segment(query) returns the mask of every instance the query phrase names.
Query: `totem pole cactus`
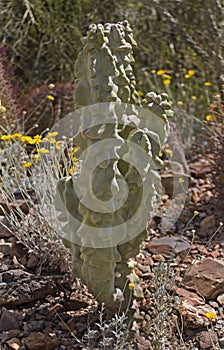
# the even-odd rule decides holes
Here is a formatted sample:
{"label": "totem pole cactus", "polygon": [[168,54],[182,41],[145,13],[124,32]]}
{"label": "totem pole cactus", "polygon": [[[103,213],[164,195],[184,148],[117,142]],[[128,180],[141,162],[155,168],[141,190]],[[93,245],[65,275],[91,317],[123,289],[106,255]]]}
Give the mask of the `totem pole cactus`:
{"label": "totem pole cactus", "polygon": [[[73,268],[74,274],[86,283],[98,301],[105,304],[108,315],[116,312],[119,304],[123,298],[122,307],[124,311],[130,301],[130,293],[133,298],[142,298],[142,293],[138,279],[129,263],[129,259],[133,257],[138,253],[140,244],[147,235],[146,226],[153,208],[153,200],[155,193],[154,183],[158,180],[159,176],[157,170],[161,165],[159,154],[162,145],[167,136],[169,127],[167,117],[172,114],[166,94],[147,93],[142,102],[135,88],[136,84],[132,66],[134,61],[132,47],[136,46],[129,23],[125,21],[117,24],[91,25],[88,34],[83,40],[83,48],[78,57],[76,64],[76,73],[77,79],[75,91],[75,99],[80,119],[79,130],[73,141],[79,146],[80,165],[79,174],[59,180],[57,188],[56,208],[62,212],[58,220],[68,221],[64,229],[66,233],[65,245],[70,248],[73,258]],[[133,282],[134,289],[130,291],[127,286],[128,282]],[[128,194],[124,200],[124,193]],[[123,293],[123,297],[116,297]]]}

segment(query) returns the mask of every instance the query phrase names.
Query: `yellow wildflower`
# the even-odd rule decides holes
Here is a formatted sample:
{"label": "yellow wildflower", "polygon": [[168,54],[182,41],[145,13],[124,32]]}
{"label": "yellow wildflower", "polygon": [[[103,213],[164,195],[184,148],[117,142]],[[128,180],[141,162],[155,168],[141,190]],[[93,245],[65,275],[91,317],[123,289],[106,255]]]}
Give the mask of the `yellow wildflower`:
{"label": "yellow wildflower", "polygon": [[182,68],[182,71],[185,72],[188,70],[186,68]]}
{"label": "yellow wildflower", "polygon": [[46,136],[47,138],[50,137],[48,138],[55,137],[59,134],[58,133],[57,131],[53,132],[48,132]]}
{"label": "yellow wildflower", "polygon": [[213,319],[217,317],[215,313],[213,312],[207,312],[205,315],[207,318],[212,320]]}
{"label": "yellow wildflower", "polygon": [[183,101],[178,101],[177,104],[178,106],[182,106],[183,105]]}
{"label": "yellow wildflower", "polygon": [[132,282],[128,284],[129,289],[131,290],[135,288],[135,284]]}
{"label": "yellow wildflower", "polygon": [[215,121],[216,119],[214,115],[209,114],[205,116],[206,121],[210,122],[211,121]]}
{"label": "yellow wildflower", "polygon": [[42,136],[40,135],[36,135],[32,138],[34,139],[29,143],[34,144],[38,144],[42,142]]}
{"label": "yellow wildflower", "polygon": [[157,75],[163,75],[168,71],[166,70],[158,70],[157,73]]}
{"label": "yellow wildflower", "polygon": [[193,76],[192,75],[188,73],[183,76],[187,79],[189,79]]}
{"label": "yellow wildflower", "polygon": [[184,183],[184,179],[181,177],[178,178],[178,183],[180,184]]}
{"label": "yellow wildflower", "polygon": [[196,209],[194,212],[194,216],[197,216],[199,213]]}
{"label": "yellow wildflower", "polygon": [[0,106],[0,111],[1,113],[5,113],[7,109],[6,108],[5,106],[1,105]]}
{"label": "yellow wildflower", "polygon": [[144,92],[140,90],[137,91],[137,92],[140,97],[144,96]]}
{"label": "yellow wildflower", "polygon": [[52,144],[56,143],[56,139],[54,137],[50,137],[45,139],[48,143]]}
{"label": "yellow wildflower", "polygon": [[157,70],[153,69],[150,71],[152,74],[156,73],[156,71]]}
{"label": "yellow wildflower", "polygon": [[69,170],[69,174],[72,175],[74,173],[75,169],[75,167],[73,165]]}
{"label": "yellow wildflower", "polygon": [[172,157],[173,154],[173,151],[172,150],[168,148],[168,149],[165,150],[168,155],[169,153]]}
{"label": "yellow wildflower", "polygon": [[34,155],[33,153],[33,158],[35,162],[38,162],[40,159],[40,155],[35,153]]}
{"label": "yellow wildflower", "polygon": [[73,160],[73,164],[76,164],[74,165],[78,164],[78,159],[75,157],[73,157],[72,162]]}
{"label": "yellow wildflower", "polygon": [[171,84],[171,80],[169,79],[164,79],[163,81],[164,85],[170,85]]}
{"label": "yellow wildflower", "polygon": [[2,135],[1,138],[1,140],[6,141],[10,139],[11,139],[11,135]]}
{"label": "yellow wildflower", "polygon": [[169,74],[164,74],[164,78],[168,79],[172,79],[172,76],[168,75]]}
{"label": "yellow wildflower", "polygon": [[54,101],[55,99],[55,97],[51,95],[47,95],[47,97],[50,101]]}
{"label": "yellow wildflower", "polygon": [[71,155],[73,155],[78,151],[79,147],[77,146],[75,147],[74,148],[71,153]]}
{"label": "yellow wildflower", "polygon": [[15,133],[11,135],[12,139],[20,139],[22,136],[23,135],[19,133]]}
{"label": "yellow wildflower", "polygon": [[192,98],[191,99],[194,101],[198,98],[194,95],[190,97]]}
{"label": "yellow wildflower", "polygon": [[61,150],[61,144],[60,146],[61,142],[59,141],[57,141],[55,147],[57,150]]}
{"label": "yellow wildflower", "polygon": [[208,87],[212,86],[212,82],[207,81],[203,83],[205,84],[204,85],[207,87]]}
{"label": "yellow wildflower", "polygon": [[22,143],[26,142],[30,144],[33,144],[33,140],[31,136],[21,136],[21,139],[20,139]]}
{"label": "yellow wildflower", "polygon": [[189,73],[192,77],[195,73],[195,71],[194,70],[188,70],[188,75]]}
{"label": "yellow wildflower", "polygon": [[45,154],[49,153],[49,150],[44,148],[39,148],[38,147],[37,152],[41,154]]}
{"label": "yellow wildflower", "polygon": [[33,164],[30,162],[26,162],[21,164],[23,166],[21,167],[28,168]]}

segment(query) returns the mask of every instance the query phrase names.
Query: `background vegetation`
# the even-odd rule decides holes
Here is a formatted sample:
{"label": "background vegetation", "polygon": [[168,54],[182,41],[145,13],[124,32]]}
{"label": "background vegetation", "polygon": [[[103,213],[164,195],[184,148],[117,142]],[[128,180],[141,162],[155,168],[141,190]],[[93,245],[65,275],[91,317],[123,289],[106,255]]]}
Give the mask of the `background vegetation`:
{"label": "background vegetation", "polygon": [[[179,125],[187,150],[195,139],[195,132],[201,128],[200,122],[205,118],[211,103],[215,94],[223,94],[224,64],[223,50],[224,42],[224,0],[177,0],[173,1],[165,0],[123,0],[119,1],[111,0],[66,0],[2,0],[0,4],[0,40],[15,70],[15,75],[20,81],[20,95],[28,92],[31,87],[35,88],[44,84],[59,82],[74,83],[74,63],[80,48],[81,38],[85,33],[90,23],[97,22],[119,21],[127,18],[132,27],[139,46],[135,52],[138,82],[139,90],[145,92],[152,90],[159,92],[167,90],[176,110],[176,121]],[[165,73],[160,75],[156,74],[162,71]],[[205,86],[206,81],[211,85]],[[188,71],[193,72],[189,76]]]}

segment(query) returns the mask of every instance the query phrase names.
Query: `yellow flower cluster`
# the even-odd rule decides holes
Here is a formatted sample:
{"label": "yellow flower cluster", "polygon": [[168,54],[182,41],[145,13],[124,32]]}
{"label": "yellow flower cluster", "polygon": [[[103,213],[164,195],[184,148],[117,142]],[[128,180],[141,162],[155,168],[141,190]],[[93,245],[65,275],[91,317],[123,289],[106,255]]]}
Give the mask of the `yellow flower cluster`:
{"label": "yellow flower cluster", "polygon": [[56,139],[55,138],[58,134],[58,132],[49,132],[44,139],[43,139],[42,135],[36,135],[32,137],[28,135],[22,135],[21,133],[7,134],[3,134],[0,138],[2,141],[15,140],[19,140],[23,143],[25,143],[33,145],[37,145],[44,141],[46,141],[49,143],[56,143]]}
{"label": "yellow flower cluster", "polygon": [[217,317],[217,315],[213,312],[207,312],[205,315],[207,318],[212,320],[213,319]]}
{"label": "yellow flower cluster", "polygon": [[205,116],[206,121],[211,122],[211,121],[215,121],[216,119],[214,115],[210,114],[209,114]]}
{"label": "yellow flower cluster", "polygon": [[[45,155],[49,153],[51,148],[47,148],[43,147],[44,143],[50,144],[54,144],[54,149],[58,151],[62,149],[63,141],[58,141],[54,138],[59,134],[56,131],[52,132],[48,132],[46,136],[43,139],[42,135],[28,136],[30,135],[22,135],[21,133],[7,134],[3,134],[0,138],[0,140],[5,141],[9,141],[9,145],[14,141],[19,141],[24,147],[27,145],[36,145],[36,152],[30,156],[28,160],[21,162],[20,165],[24,168],[28,168],[39,161],[41,157],[41,155]],[[72,147],[68,153],[69,158],[72,163],[72,165],[69,170],[70,175],[72,175],[76,169],[78,162],[78,158],[74,155],[80,147]]]}
{"label": "yellow flower cluster", "polygon": [[186,74],[183,76],[187,79],[189,79],[195,75],[195,71],[193,69],[189,69],[191,70],[188,70]]}
{"label": "yellow flower cluster", "polygon": [[206,81],[205,80],[204,85],[207,87],[209,87],[213,85],[212,82]]}
{"label": "yellow flower cluster", "polygon": [[166,85],[170,85],[171,83],[172,76],[168,74],[167,75],[167,70],[163,69],[165,70],[162,69],[160,70],[159,70],[155,73],[158,73],[156,74],[163,77],[163,84]]}

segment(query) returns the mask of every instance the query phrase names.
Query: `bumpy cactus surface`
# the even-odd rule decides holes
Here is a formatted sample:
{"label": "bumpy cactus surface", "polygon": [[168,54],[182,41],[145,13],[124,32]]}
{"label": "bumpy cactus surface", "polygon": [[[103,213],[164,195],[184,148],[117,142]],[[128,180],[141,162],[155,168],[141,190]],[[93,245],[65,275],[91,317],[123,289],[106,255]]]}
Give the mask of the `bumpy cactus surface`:
{"label": "bumpy cactus surface", "polygon": [[[91,25],[88,34],[83,40],[83,48],[78,57],[76,64],[76,71],[77,79],[75,91],[75,103],[80,108],[77,112],[80,121],[79,130],[74,139],[79,148],[80,169],[78,174],[59,180],[57,188],[57,195],[56,206],[62,213],[58,219],[67,221],[64,231],[66,235],[65,243],[71,250],[73,258],[73,268],[74,274],[82,279],[87,285],[100,303],[104,302],[108,310],[113,313],[117,310],[118,304],[123,299],[122,307],[126,309],[130,292],[134,298],[142,298],[142,293],[138,279],[129,263],[129,259],[138,253],[140,244],[147,236],[146,226],[153,208],[153,200],[155,193],[154,185],[159,177],[157,170],[161,165],[159,154],[162,145],[167,136],[168,130],[168,122],[167,118],[171,113],[166,94],[147,93],[142,102],[136,90],[136,81],[133,72],[133,48],[136,44],[128,21],[115,24]],[[130,291],[126,285],[130,282],[134,283],[134,289]]]}

